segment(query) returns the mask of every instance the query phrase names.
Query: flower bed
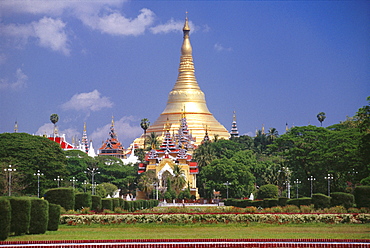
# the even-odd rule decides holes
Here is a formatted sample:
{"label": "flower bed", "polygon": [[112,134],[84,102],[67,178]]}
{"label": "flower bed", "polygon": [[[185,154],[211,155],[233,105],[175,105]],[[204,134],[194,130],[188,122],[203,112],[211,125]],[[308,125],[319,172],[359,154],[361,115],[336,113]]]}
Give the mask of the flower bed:
{"label": "flower bed", "polygon": [[107,214],[83,215],[62,215],[60,219],[61,224],[74,225],[80,225],[101,224],[105,225],[118,224],[154,223],[161,224],[189,224],[202,223],[206,224],[229,223],[243,223],[247,224],[251,222],[274,224],[282,224],[321,223],[329,223],[333,224],[344,223],[355,223],[357,224],[370,223],[370,214],[366,214],[362,213],[358,214],[246,214],[234,213],[194,214],[186,214]]}

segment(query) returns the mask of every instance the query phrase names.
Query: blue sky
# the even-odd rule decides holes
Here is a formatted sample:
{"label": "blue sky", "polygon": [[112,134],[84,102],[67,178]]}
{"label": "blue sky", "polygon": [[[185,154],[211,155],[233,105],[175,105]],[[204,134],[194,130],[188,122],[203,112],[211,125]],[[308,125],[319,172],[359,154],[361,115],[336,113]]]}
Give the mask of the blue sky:
{"label": "blue sky", "polygon": [[19,131],[34,134],[50,134],[53,129],[48,117],[55,112],[61,117],[58,123],[59,133],[65,133],[69,140],[76,134],[80,139],[86,121],[89,139],[93,139],[95,149],[107,138],[112,115],[114,115],[118,137],[126,147],[141,134],[140,119],[147,118],[153,123],[165,108],[168,95],[176,81],[182,41],[182,28],[187,10],[192,31],[191,38],[197,80],[206,97],[208,108],[220,123],[230,131],[233,111],[237,112],[237,122],[240,134],[252,134],[264,124],[266,130],[271,127],[277,128],[280,134],[285,133],[285,124],[299,126],[310,124],[319,125],[316,116],[321,110],[328,116],[322,125],[327,126],[346,120],[346,116],[353,116],[359,108],[367,104],[366,97],[370,95],[370,1],[122,1],[118,0],[106,1],[19,1],[1,0],[0,6],[0,133],[13,131],[15,120],[19,126]]}

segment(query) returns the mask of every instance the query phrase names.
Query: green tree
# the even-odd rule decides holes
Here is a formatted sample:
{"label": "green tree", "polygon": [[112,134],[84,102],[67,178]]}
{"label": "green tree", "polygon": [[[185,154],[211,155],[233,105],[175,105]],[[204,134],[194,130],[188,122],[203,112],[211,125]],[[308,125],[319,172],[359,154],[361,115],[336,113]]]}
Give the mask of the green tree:
{"label": "green tree", "polygon": [[173,176],[171,179],[171,184],[177,195],[180,193],[180,192],[184,187],[186,183],[185,176],[185,171],[179,165],[175,164],[172,169],[173,169]]}
{"label": "green tree", "polygon": [[268,144],[272,144],[279,135],[277,129],[275,128],[270,128],[267,134],[267,140]]}
{"label": "green tree", "polygon": [[104,188],[104,189],[106,193],[107,194],[103,197],[107,197],[108,195],[112,197],[113,197],[114,194],[118,189],[116,185],[109,183],[102,183],[98,185],[103,188]]}
{"label": "green tree", "polygon": [[323,112],[321,112],[317,114],[317,118],[321,125],[322,127],[322,123],[326,118],[326,114]]}
{"label": "green tree", "polygon": [[144,150],[146,146],[145,145],[146,134],[146,130],[149,128],[150,124],[149,120],[147,118],[143,118],[141,121],[140,125],[144,132]]}
{"label": "green tree", "polygon": [[145,142],[147,145],[146,150],[148,151],[152,149],[152,148],[157,149],[158,149],[160,145],[160,141],[159,141],[158,137],[155,132],[153,132],[147,137],[146,138],[146,142]]}
{"label": "green tree", "polygon": [[148,200],[149,198],[149,197],[154,188],[154,183],[157,182],[155,171],[146,171],[140,175],[140,177],[138,181],[138,187],[146,196]]}
{"label": "green tree", "polygon": [[213,146],[212,146],[210,141],[207,141],[200,145],[194,152],[194,159],[198,164],[199,167],[203,167],[206,166],[212,162],[216,157]]}
{"label": "green tree", "polygon": [[58,122],[59,118],[60,117],[56,114],[51,114],[50,119],[50,120],[54,125],[54,137],[57,133],[56,124]]}
{"label": "green tree", "polygon": [[45,189],[54,187],[54,181],[55,175],[69,175],[66,164],[67,164],[64,151],[61,149],[59,144],[44,137],[30,135],[25,133],[4,133],[0,135],[0,164],[7,165],[11,164],[15,166],[18,173],[22,175],[23,180],[17,185],[12,185],[13,190],[18,186],[22,189],[20,193],[33,195],[37,194],[37,177],[33,175],[39,170],[45,175],[40,177],[40,190],[41,195]]}
{"label": "green tree", "polygon": [[255,137],[254,138],[254,149],[256,152],[261,154],[265,152],[267,148],[268,142],[266,135],[266,134],[263,133],[262,130],[258,130]]}

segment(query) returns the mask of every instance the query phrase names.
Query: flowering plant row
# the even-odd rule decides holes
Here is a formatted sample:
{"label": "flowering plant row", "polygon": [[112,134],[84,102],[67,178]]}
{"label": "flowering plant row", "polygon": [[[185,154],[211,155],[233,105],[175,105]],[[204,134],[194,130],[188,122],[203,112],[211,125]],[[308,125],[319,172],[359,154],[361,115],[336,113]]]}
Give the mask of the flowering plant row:
{"label": "flowering plant row", "polygon": [[356,223],[360,224],[365,223],[370,223],[370,214],[137,214],[103,215],[95,214],[97,215],[62,215],[60,219],[61,224],[73,225],[108,224],[126,224],[145,223],[168,224],[192,224],[201,223],[205,224],[230,223],[242,223],[247,224],[251,222],[275,224],[282,224],[319,223],[329,223],[333,224],[344,223]]}

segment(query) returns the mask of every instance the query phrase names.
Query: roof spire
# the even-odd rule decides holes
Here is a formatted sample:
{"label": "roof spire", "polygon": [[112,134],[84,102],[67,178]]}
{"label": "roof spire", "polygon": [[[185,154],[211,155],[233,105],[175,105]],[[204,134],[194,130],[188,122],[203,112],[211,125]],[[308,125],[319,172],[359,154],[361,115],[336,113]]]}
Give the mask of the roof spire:
{"label": "roof spire", "polygon": [[236,113],[234,110],[233,115],[233,119],[232,126],[230,134],[231,134],[231,137],[239,137],[239,134],[236,121]]}
{"label": "roof spire", "polygon": [[14,133],[18,133],[18,124],[16,120],[15,122],[14,129]]}

